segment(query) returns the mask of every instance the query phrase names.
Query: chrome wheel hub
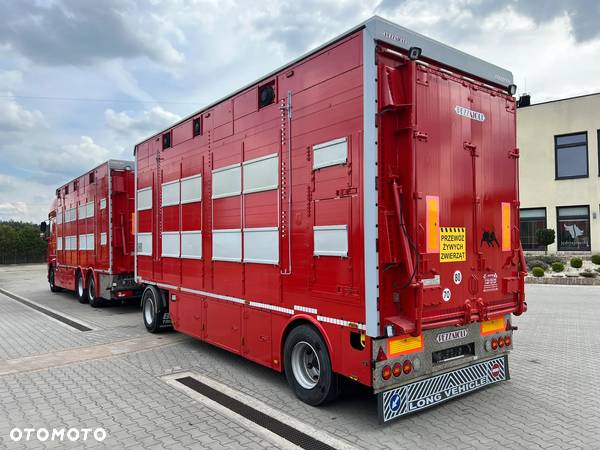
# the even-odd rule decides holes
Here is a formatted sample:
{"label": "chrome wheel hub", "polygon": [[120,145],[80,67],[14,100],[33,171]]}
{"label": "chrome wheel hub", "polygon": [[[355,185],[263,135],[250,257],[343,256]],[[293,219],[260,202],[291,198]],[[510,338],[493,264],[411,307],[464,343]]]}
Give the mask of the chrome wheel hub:
{"label": "chrome wheel hub", "polygon": [[153,321],[153,305],[151,301],[150,300],[146,300],[144,304],[144,316],[147,324],[151,324]]}
{"label": "chrome wheel hub", "polygon": [[305,389],[309,390],[314,388],[320,380],[320,362],[317,354],[314,348],[309,343],[302,341],[296,344],[292,350],[291,361],[292,371],[297,382]]}

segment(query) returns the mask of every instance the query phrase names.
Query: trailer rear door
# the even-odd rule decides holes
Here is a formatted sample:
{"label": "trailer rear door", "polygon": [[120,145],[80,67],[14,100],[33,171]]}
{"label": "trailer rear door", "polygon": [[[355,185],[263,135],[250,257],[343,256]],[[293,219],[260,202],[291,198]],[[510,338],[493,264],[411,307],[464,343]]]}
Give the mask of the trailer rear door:
{"label": "trailer rear door", "polygon": [[466,321],[482,319],[514,310],[518,286],[517,265],[519,248],[517,197],[517,154],[515,150],[515,112],[513,100],[462,78],[430,69],[417,70],[416,95],[416,139],[416,217],[420,259],[420,271],[423,278],[423,327],[428,328],[449,324],[461,317]]}

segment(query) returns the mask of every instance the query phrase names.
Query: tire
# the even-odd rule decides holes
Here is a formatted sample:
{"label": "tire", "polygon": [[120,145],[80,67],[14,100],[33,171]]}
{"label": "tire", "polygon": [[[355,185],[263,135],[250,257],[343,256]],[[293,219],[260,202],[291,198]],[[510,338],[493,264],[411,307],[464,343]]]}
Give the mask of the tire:
{"label": "tire", "polygon": [[55,284],[55,271],[54,266],[51,266],[50,271],[49,269],[48,280],[51,293],[52,292],[59,292],[63,290]]}
{"label": "tire", "polygon": [[94,278],[93,274],[90,274],[88,278],[87,295],[90,306],[96,308],[102,306],[103,302],[102,298],[98,297],[97,295]]}
{"label": "tire", "polygon": [[84,304],[88,302],[88,294],[87,290],[84,286],[83,282],[83,278],[81,272],[78,272],[76,278],[75,294],[79,302],[80,303]]}
{"label": "tire", "polygon": [[147,286],[143,293],[141,302],[142,306],[142,313],[144,324],[147,330],[152,333],[158,333],[169,327],[164,324],[166,312],[162,302],[162,297],[160,291],[154,286]]}
{"label": "tire", "polygon": [[286,377],[296,396],[305,403],[315,406],[327,403],[336,399],[340,393],[340,377],[333,372],[329,353],[326,345],[321,335],[314,327],[307,325],[300,325],[292,330],[287,337],[284,346],[284,365]]}

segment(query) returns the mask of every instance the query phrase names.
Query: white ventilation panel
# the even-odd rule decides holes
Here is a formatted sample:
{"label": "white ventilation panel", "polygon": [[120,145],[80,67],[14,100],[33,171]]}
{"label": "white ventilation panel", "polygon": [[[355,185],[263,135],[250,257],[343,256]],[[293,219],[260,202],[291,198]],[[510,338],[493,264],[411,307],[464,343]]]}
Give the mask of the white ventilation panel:
{"label": "white ventilation panel", "polygon": [[268,264],[279,264],[279,237],[278,228],[273,228],[248,228],[244,229],[244,262]]}
{"label": "white ventilation panel", "polygon": [[347,225],[332,225],[328,226],[313,226],[314,238],[314,255],[319,256],[340,256],[344,257],[348,255],[348,238]]}
{"label": "white ventilation panel", "polygon": [[227,229],[225,230],[213,230],[212,239],[212,259],[218,261],[226,261],[241,262],[241,230],[237,229]]}
{"label": "white ventilation panel", "polygon": [[244,162],[243,165],[244,184],[243,193],[250,193],[277,189],[279,177],[279,159],[277,154],[273,154],[267,156]]}
{"label": "white ventilation panel", "polygon": [[330,166],[345,164],[347,161],[347,155],[348,151],[347,138],[340,138],[313,146],[313,169],[318,169]]}

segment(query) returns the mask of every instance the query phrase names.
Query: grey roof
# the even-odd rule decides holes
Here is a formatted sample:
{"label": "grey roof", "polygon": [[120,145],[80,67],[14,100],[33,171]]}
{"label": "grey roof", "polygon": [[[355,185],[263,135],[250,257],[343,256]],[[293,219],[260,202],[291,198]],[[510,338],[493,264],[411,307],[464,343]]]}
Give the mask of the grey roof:
{"label": "grey roof", "polygon": [[135,165],[135,161],[120,160],[114,159],[110,159],[105,161],[91,169],[81,174],[67,182],[63,184],[56,189],[61,189],[65,186],[69,185],[70,183],[91,172],[108,163],[110,169],[124,170],[128,165],[132,170]]}
{"label": "grey roof", "polygon": [[410,30],[378,16],[374,16],[341,34],[254,81],[217,100],[159,132],[152,135],[140,142],[136,146],[176,126],[257,84],[267,79],[328,46],[362,29],[366,29],[374,39],[388,43],[394,46],[407,50],[411,47],[420,47],[422,51],[422,58],[438,62],[444,65],[461,71],[501,87],[506,87],[513,83],[513,76],[511,72],[435,40]]}

